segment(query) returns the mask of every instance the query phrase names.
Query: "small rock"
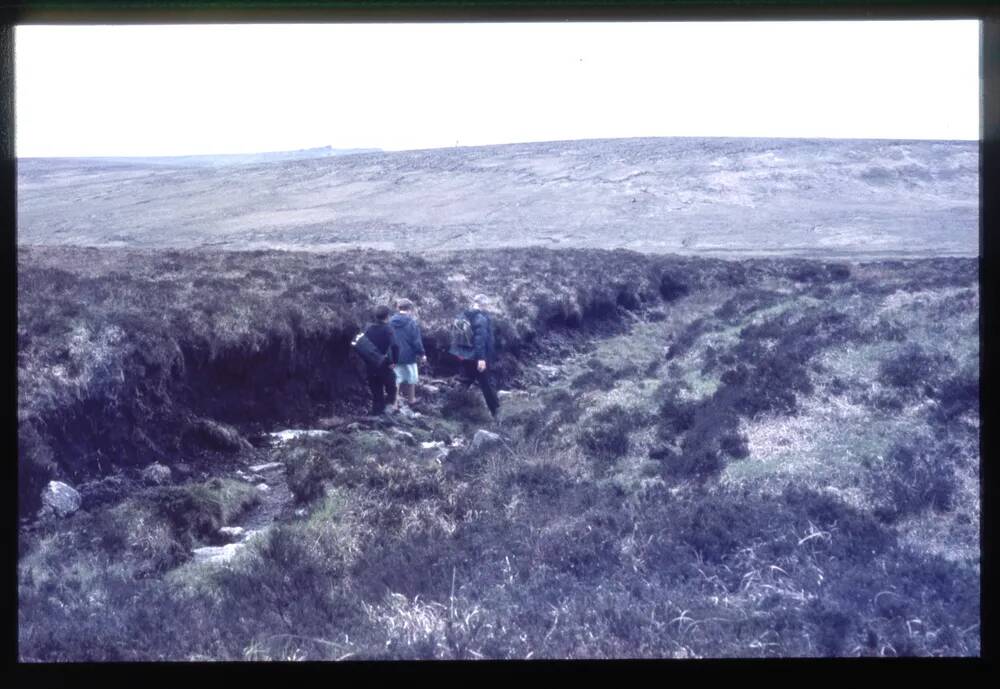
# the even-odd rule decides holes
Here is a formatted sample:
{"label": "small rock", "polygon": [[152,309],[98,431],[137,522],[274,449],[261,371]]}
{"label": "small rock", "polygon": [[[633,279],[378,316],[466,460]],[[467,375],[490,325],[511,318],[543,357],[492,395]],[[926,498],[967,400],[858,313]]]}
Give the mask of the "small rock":
{"label": "small rock", "polygon": [[474,435],[470,448],[473,451],[478,451],[487,447],[500,444],[502,440],[499,435],[483,429],[478,429]]}
{"label": "small rock", "polygon": [[50,481],[44,490],[42,496],[43,509],[47,508],[60,517],[68,516],[80,508],[82,500],[80,494],[72,487],[65,483],[57,481]]}
{"label": "small rock", "polygon": [[360,430],[363,426],[358,422],[352,422],[346,426],[345,430],[349,432],[356,432]]}
{"label": "small rock", "polygon": [[198,563],[206,563],[221,564],[229,561],[244,547],[244,543],[233,543],[217,547],[210,546],[193,549],[194,561]]}
{"label": "small rock", "polygon": [[258,474],[264,472],[282,468],[283,464],[280,462],[270,462],[265,464],[253,465],[248,468],[252,473]]}
{"label": "small rock", "polygon": [[428,385],[421,386],[421,390],[429,394],[437,394],[440,392],[440,388],[436,386]]}
{"label": "small rock", "polygon": [[192,476],[194,472],[192,468],[188,464],[184,463],[177,463],[173,465],[173,472],[177,474],[180,478],[184,479],[188,478]]}
{"label": "small rock", "polygon": [[559,368],[551,365],[537,364],[537,367],[540,371],[551,379],[557,378],[559,375]]}
{"label": "small rock", "polygon": [[152,464],[144,469],[141,474],[142,480],[149,484],[160,485],[169,483],[172,477],[172,473],[170,468],[157,462]]}
{"label": "small rock", "polygon": [[262,482],[256,485],[257,490],[261,491],[262,492],[269,492],[271,489],[267,484]]}
{"label": "small rock", "polygon": [[419,443],[422,449],[443,448],[445,445],[445,443],[441,441],[428,441]]}
{"label": "small rock", "polygon": [[305,517],[307,514],[307,510],[304,508],[300,508],[295,510],[295,515],[299,517]]}

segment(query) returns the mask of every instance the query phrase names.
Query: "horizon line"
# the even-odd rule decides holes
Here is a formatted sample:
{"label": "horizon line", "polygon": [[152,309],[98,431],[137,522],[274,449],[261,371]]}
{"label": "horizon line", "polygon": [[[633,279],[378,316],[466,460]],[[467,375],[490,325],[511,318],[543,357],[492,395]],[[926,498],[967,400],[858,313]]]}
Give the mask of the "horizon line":
{"label": "horizon line", "polygon": [[967,139],[959,138],[925,138],[872,136],[868,137],[806,136],[757,136],[723,135],[666,135],[664,136],[598,137],[589,138],[516,141],[482,144],[429,146],[413,148],[386,148],[375,146],[362,146],[340,147],[328,144],[297,148],[230,152],[212,152],[153,154],[133,153],[129,154],[15,155],[15,159],[116,159],[213,157],[282,154],[324,150],[339,151],[355,151],[359,153],[397,153],[438,150],[480,148],[521,145],[583,142],[592,141],[619,141],[653,139],[757,139],[787,141],[876,141],[966,143],[981,142],[981,137]]}

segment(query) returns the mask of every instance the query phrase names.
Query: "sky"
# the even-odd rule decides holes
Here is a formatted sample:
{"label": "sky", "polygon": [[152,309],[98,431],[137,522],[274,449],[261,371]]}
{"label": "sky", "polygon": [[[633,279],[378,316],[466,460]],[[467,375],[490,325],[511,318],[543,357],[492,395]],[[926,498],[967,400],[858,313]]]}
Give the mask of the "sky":
{"label": "sky", "polygon": [[15,27],[16,152],[18,156],[145,156],[266,152],[327,146],[395,150],[593,138],[688,136],[951,139],[979,139],[979,24],[973,20],[922,21],[784,22],[595,22],[513,23],[52,26],[30,25]]}

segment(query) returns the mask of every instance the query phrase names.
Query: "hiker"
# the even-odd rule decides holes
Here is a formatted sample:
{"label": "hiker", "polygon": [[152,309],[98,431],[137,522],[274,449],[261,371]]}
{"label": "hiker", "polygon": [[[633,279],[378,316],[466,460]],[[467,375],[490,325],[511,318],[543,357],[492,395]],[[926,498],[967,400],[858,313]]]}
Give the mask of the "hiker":
{"label": "hiker", "polygon": [[492,319],[485,311],[488,301],[486,295],[478,294],[473,298],[470,308],[454,321],[452,343],[450,353],[459,358],[462,367],[460,379],[467,389],[473,382],[477,382],[482,391],[488,408],[495,421],[499,422],[499,400],[493,384],[494,346]]}
{"label": "hiker", "polygon": [[410,406],[416,403],[415,391],[418,380],[418,372],[417,363],[426,364],[427,359],[423,345],[420,328],[412,314],[413,304],[410,300],[404,298],[397,301],[396,306],[398,313],[391,318],[389,322],[394,332],[395,338],[399,346],[399,356],[397,364],[394,370],[396,382],[399,388],[399,392],[396,404],[398,408],[404,397]]}
{"label": "hiker", "polygon": [[368,382],[372,395],[373,402],[371,416],[380,416],[386,409],[387,403],[391,405],[395,403],[397,391],[395,375],[393,369],[399,357],[399,346],[396,342],[393,329],[388,324],[390,310],[388,306],[379,305],[374,312],[375,322],[352,342],[365,362]]}

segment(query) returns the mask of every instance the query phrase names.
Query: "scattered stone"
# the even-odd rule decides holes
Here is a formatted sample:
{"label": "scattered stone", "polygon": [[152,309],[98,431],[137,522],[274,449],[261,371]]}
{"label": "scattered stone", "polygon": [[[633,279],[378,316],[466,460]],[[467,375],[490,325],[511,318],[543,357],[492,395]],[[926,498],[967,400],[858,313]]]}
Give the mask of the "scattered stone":
{"label": "scattered stone", "polygon": [[257,490],[261,491],[262,492],[268,492],[272,489],[267,485],[267,483],[262,482],[256,485]]}
{"label": "scattered stone", "polygon": [[170,468],[157,462],[152,464],[144,469],[141,474],[142,480],[148,484],[158,485],[162,485],[170,482],[172,477],[172,473]]}
{"label": "scattered stone", "polygon": [[50,481],[43,492],[42,497],[43,510],[47,509],[60,517],[65,517],[75,512],[80,508],[82,501],[81,494],[68,484],[58,481]]}
{"label": "scattered stone", "polygon": [[300,437],[320,437],[331,433],[327,430],[297,430],[289,429],[270,433],[268,434],[273,441],[277,443],[285,443]]}
{"label": "scattered stone", "polygon": [[252,445],[233,428],[224,424],[208,419],[197,419],[189,424],[185,431],[185,436],[199,444],[212,449],[228,452],[238,452],[252,449]]}
{"label": "scattered stone", "polygon": [[249,466],[250,471],[256,474],[282,468],[284,465],[280,462],[271,462],[263,464]]}
{"label": "scattered stone", "polygon": [[437,394],[440,392],[440,388],[436,386],[428,385],[423,385],[420,389],[425,392],[429,394]]}
{"label": "scattered stone", "polygon": [[306,508],[300,508],[295,510],[295,515],[299,517],[304,517],[308,514]]}
{"label": "scattered stone", "polygon": [[442,448],[445,446],[445,443],[441,441],[428,441],[424,442],[420,442],[421,449]]}
{"label": "scattered stone", "polygon": [[193,550],[194,562],[199,563],[222,564],[229,562],[244,546],[244,543],[231,543],[223,546],[216,547],[212,546],[197,548]]}
{"label": "scattered stone", "polygon": [[227,538],[231,542],[239,541],[245,535],[245,528],[237,526],[230,527],[228,526],[219,528],[219,533]]}
{"label": "scattered stone", "polygon": [[488,447],[500,444],[503,441],[499,435],[483,429],[478,429],[474,435],[470,448],[473,451],[478,451]]}

